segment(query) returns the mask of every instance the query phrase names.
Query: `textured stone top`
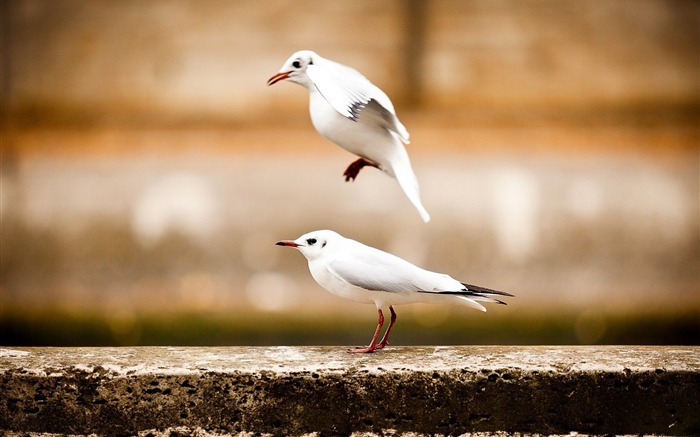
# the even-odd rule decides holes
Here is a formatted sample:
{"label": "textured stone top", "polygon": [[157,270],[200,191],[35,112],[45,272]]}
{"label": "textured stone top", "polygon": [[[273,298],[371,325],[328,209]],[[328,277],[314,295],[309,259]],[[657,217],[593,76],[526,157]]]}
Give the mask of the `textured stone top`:
{"label": "textured stone top", "polygon": [[90,371],[99,366],[112,375],[135,375],[147,373],[178,374],[209,372],[298,372],[302,371],[325,372],[368,371],[374,372],[393,371],[443,371],[467,369],[476,370],[514,369],[539,372],[604,371],[608,372],[662,370],[670,371],[700,371],[700,348],[679,346],[659,347],[628,346],[624,347],[612,346],[481,346],[391,347],[377,353],[366,355],[349,354],[344,347],[286,347],[132,347],[110,348],[0,348],[0,369],[22,368],[23,372],[44,375],[61,372],[68,368]]}

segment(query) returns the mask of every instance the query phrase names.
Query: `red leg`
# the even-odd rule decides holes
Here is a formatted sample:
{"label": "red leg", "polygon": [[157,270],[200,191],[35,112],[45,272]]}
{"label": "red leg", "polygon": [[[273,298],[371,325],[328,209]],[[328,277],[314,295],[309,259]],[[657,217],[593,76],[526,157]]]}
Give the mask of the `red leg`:
{"label": "red leg", "polygon": [[377,349],[377,340],[382,327],[384,323],[384,317],[380,307],[378,310],[378,324],[372,339],[370,345],[366,347],[359,347],[354,349],[350,349],[349,352],[354,353],[370,353]]}
{"label": "red leg", "polygon": [[347,182],[356,178],[362,168],[366,166],[370,166],[377,167],[377,165],[363,158],[359,158],[359,159],[350,164],[342,175],[345,176],[345,181]]}
{"label": "red leg", "polygon": [[392,306],[389,306],[390,312],[391,312],[391,316],[390,323],[382,339],[379,344],[378,343],[377,349],[382,349],[388,344],[389,336],[390,333],[392,328],[395,323],[397,316]]}

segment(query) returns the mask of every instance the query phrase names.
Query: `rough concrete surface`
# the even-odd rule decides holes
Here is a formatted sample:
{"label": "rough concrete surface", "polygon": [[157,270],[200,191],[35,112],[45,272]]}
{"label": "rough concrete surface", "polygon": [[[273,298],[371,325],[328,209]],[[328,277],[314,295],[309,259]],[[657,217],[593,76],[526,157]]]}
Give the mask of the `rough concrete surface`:
{"label": "rough concrete surface", "polygon": [[319,435],[424,434],[456,435],[472,433],[581,434],[649,434],[684,435],[700,433],[700,347],[469,347],[397,347],[369,355],[348,354],[342,347],[187,348],[173,347],[110,348],[0,348],[0,430],[9,433],[57,434],[204,435],[261,433],[297,435],[315,433]]}

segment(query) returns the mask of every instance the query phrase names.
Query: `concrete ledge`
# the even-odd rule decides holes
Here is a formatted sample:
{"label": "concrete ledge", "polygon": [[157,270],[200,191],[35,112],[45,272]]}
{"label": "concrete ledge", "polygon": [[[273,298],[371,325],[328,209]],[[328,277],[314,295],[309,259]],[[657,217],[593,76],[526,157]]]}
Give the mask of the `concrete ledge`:
{"label": "concrete ledge", "polygon": [[347,354],[342,347],[206,348],[144,347],[132,348],[0,348],[0,430],[9,433],[132,434],[152,430],[182,429],[210,433],[338,434],[365,433],[435,433],[451,435],[481,432],[640,434],[688,435],[700,433],[700,347],[395,347],[370,355]]}

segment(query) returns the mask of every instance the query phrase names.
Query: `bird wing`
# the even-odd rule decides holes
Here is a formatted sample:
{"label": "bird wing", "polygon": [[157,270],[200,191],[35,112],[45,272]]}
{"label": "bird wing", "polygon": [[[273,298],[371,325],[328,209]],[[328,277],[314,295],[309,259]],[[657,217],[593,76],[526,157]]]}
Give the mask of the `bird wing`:
{"label": "bird wing", "polygon": [[360,113],[360,117],[364,120],[365,119],[371,120],[371,122],[380,126],[394,135],[397,139],[405,144],[409,144],[409,135],[406,129],[395,114],[389,111],[376,100],[371,99]]}
{"label": "bird wing", "polygon": [[353,251],[355,256],[339,256],[328,263],[328,270],[338,278],[354,286],[368,290],[394,292],[427,291],[432,291],[441,286],[440,282],[455,281],[448,276],[424,270],[398,257],[371,247],[362,245],[360,251]]}
{"label": "bird wing", "polygon": [[449,300],[463,304],[482,311],[486,311],[485,307],[478,302],[484,302],[505,304],[502,300],[493,298],[492,295],[512,296],[511,294],[472,285],[461,283],[448,275],[425,270],[389,253],[349,240],[347,250],[341,255],[335,257],[327,264],[327,268],[330,273],[340,280],[357,287],[368,290],[395,293],[415,292],[416,296],[421,295],[420,300],[428,303],[443,302]]}
{"label": "bird wing", "polygon": [[328,264],[328,270],[338,278],[354,286],[368,290],[394,292],[419,291],[419,289],[410,278],[397,274],[383,266],[378,264],[355,260],[336,260]]}
{"label": "bird wing", "polygon": [[494,300],[473,296],[467,291],[464,296],[459,292],[444,292],[440,289],[460,288],[452,286],[455,284],[462,285],[447,275],[437,273],[424,270],[399,258],[391,259],[392,255],[378,251],[388,256],[373,256],[361,259],[355,258],[339,258],[332,261],[327,265],[329,272],[341,280],[354,286],[368,290],[395,293],[414,293],[415,302],[438,303],[454,302],[469,306],[481,311],[486,311],[485,307],[476,301],[481,300],[494,302]]}
{"label": "bird wing", "polygon": [[354,121],[358,121],[361,115],[370,119],[394,134],[404,143],[409,143],[409,134],[396,115],[392,102],[386,94],[355,69],[326,59],[318,59],[316,63],[308,66],[306,72],[309,77],[319,92],[330,105],[340,114]]}

